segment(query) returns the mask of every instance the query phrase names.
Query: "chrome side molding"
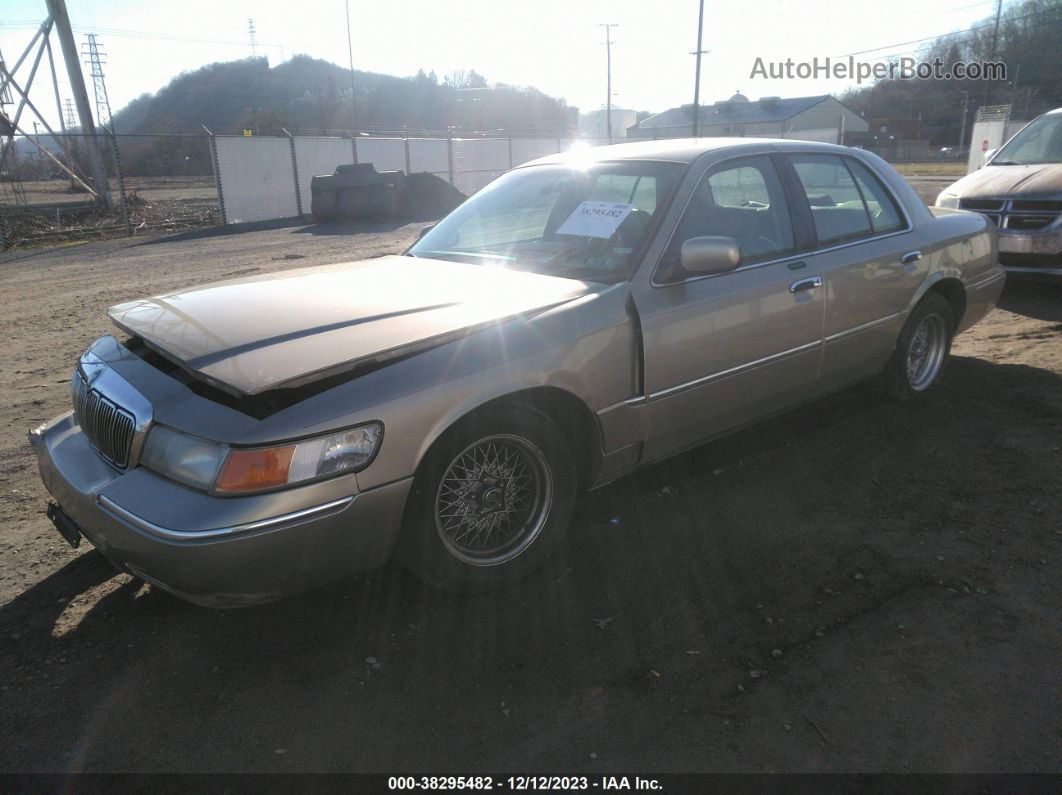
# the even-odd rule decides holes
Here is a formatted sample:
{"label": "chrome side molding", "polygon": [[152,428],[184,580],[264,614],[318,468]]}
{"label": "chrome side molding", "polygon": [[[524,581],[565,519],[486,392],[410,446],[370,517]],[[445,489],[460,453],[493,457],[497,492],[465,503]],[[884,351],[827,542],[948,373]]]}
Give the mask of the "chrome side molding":
{"label": "chrome side molding", "polygon": [[140,517],[124,508],[102,494],[98,499],[99,506],[110,514],[137,529],[167,540],[184,542],[230,536],[261,530],[277,529],[313,518],[318,518],[342,511],[355,499],[352,495],[316,506],[262,520],[225,527],[201,531],[182,531],[163,527]]}

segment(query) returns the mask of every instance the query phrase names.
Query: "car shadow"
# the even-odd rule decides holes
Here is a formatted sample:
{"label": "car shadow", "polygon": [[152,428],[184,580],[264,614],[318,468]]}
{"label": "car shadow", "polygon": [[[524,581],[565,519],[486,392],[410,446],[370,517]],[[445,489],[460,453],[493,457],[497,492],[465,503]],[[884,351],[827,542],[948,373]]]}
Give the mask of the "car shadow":
{"label": "car shadow", "polygon": [[1021,278],[1020,274],[1016,277],[1012,273],[998,303],[999,308],[1024,316],[1050,322],[1062,322],[1062,278],[1042,279]]}
{"label": "car shadow", "polygon": [[[80,556],[0,608],[0,637],[18,636],[0,659],[0,679],[21,694],[16,731],[0,758],[68,769],[144,769],[161,753],[166,768],[284,770],[289,750],[297,749],[301,765],[325,769],[389,769],[432,762],[559,759],[590,730],[619,739],[625,722],[655,732],[685,714],[664,701],[644,711],[663,669],[683,701],[722,715],[737,715],[735,677],[771,664],[771,648],[806,643],[815,628],[849,614],[862,616],[928,578],[923,565],[873,532],[908,507],[920,522],[932,519],[941,496],[917,484],[939,482],[943,457],[980,450],[986,436],[1038,418],[1041,406],[998,397],[1032,387],[1062,392],[1062,379],[1032,368],[959,357],[953,362],[950,380],[936,397],[894,404],[862,388],[851,389],[635,473],[583,497],[566,542],[548,566],[503,592],[455,597],[429,588],[393,564],[269,606],[216,611],[191,605],[115,571],[95,552]],[[38,741],[41,720],[32,716],[64,716],[61,727],[48,723],[56,751]],[[846,593],[854,569],[875,573],[863,588]],[[767,625],[762,616],[788,613],[790,625]],[[824,606],[822,590],[843,595]]]}

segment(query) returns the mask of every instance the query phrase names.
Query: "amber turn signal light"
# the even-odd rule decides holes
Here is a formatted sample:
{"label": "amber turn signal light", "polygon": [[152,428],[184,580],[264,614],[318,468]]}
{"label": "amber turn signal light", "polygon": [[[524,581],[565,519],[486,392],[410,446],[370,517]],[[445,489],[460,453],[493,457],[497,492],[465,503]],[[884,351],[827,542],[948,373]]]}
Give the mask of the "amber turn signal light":
{"label": "amber turn signal light", "polygon": [[288,445],[281,447],[253,450],[234,450],[230,451],[216,481],[215,489],[220,492],[244,492],[257,491],[288,484],[290,464],[297,445]]}

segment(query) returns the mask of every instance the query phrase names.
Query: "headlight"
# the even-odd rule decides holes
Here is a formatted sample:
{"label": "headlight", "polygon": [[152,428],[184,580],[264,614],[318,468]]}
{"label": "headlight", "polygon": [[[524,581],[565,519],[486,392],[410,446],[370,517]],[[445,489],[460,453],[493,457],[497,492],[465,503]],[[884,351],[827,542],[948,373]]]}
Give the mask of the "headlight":
{"label": "headlight", "polygon": [[155,426],[150,431],[141,456],[141,464],[168,477],[191,486],[205,490],[212,488],[227,451],[225,446],[163,426]]}
{"label": "headlight", "polygon": [[234,449],[230,451],[217,478],[215,491],[227,493],[238,493],[255,491],[289,485],[322,477],[360,470],[369,463],[375,454],[382,437],[382,426],[377,422],[339,433],[275,447],[251,449]]}
{"label": "headlight", "polygon": [[372,423],[346,431],[267,448],[235,449],[161,426],[151,429],[140,461],[147,467],[175,480],[200,489],[230,494],[254,492],[360,470],[372,460],[382,439],[383,427],[378,423]]}
{"label": "headlight", "polygon": [[959,208],[959,197],[956,195],[947,193],[945,190],[939,194],[936,200],[935,206],[943,208]]}

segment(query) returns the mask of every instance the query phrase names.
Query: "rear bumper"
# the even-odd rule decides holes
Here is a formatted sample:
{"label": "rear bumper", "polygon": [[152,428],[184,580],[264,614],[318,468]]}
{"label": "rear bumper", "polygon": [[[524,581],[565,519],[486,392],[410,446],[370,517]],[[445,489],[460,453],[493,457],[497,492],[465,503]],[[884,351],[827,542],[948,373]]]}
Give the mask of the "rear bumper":
{"label": "rear bumper", "polygon": [[215,497],[191,490],[140,468],[124,472],[109,465],[92,449],[71,413],[55,419],[30,433],[42,480],[53,497],[86,538],[117,566],[195,604],[220,607],[268,602],[383,564],[389,557],[398,532],[410,478],[360,493],[341,493],[343,478],[271,494],[232,498]]}

